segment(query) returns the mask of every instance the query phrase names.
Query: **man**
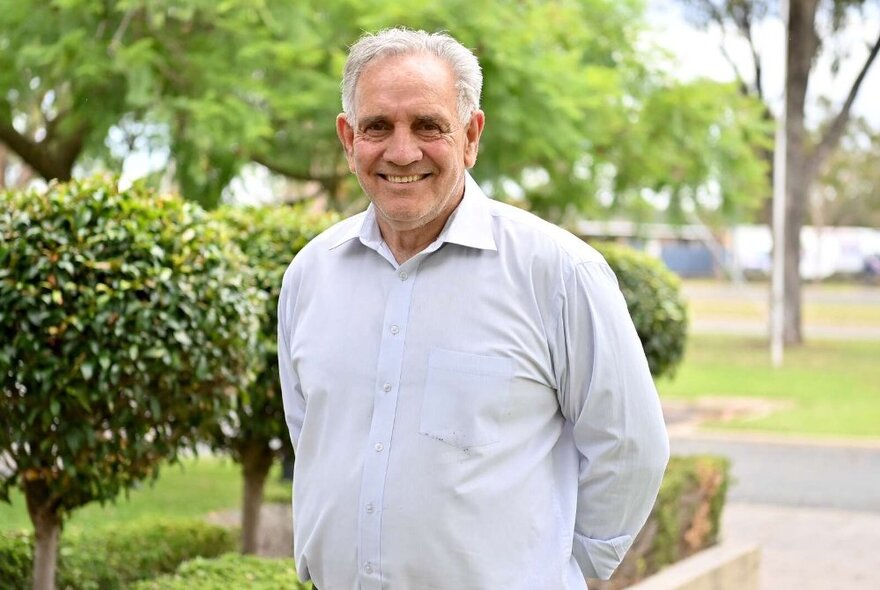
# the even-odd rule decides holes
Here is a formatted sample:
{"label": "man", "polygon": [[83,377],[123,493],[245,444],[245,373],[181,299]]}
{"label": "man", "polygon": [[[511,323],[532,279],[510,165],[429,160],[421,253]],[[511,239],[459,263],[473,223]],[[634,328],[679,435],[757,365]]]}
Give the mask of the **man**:
{"label": "man", "polygon": [[536,590],[583,589],[585,577],[609,577],[651,511],[668,456],[668,442],[649,368],[613,274],[600,255],[577,238],[525,212],[486,198],[465,170],[475,164],[485,115],[478,109],[482,78],[475,56],[448,35],[393,28],[362,39],[351,48],[343,80],[343,113],[337,118],[337,130],[349,164],[372,203],[367,210],[327,230],[299,253],[285,275],[279,305],[279,359],[286,417],[297,456],[294,480],[295,554],[299,575],[323,590]]}

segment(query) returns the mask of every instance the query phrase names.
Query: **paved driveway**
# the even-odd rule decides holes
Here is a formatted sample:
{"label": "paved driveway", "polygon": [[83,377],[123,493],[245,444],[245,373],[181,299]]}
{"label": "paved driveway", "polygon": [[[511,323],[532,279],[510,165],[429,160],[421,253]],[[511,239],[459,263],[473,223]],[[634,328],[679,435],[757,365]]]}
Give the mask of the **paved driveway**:
{"label": "paved driveway", "polygon": [[731,458],[734,482],[729,491],[729,501],[798,507],[829,508],[880,513],[880,446],[858,446],[839,444],[795,444],[743,438],[702,437],[698,435],[672,439],[672,452],[678,454],[711,453]]}

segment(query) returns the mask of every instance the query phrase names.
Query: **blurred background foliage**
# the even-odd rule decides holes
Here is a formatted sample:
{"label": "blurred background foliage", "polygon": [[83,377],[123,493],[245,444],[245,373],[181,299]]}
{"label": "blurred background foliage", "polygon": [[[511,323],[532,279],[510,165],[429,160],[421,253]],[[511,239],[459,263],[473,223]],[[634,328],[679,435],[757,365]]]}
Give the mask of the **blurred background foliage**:
{"label": "blurred background foliage", "polygon": [[683,212],[723,220],[747,212],[767,193],[765,165],[759,155],[771,136],[759,102],[730,85],[702,80],[679,82],[662,73],[659,64],[670,56],[646,40],[643,4],[637,0],[525,0],[500,8],[487,0],[451,0],[443,3],[373,0],[70,0],[0,0],[0,148],[0,163],[6,184],[32,176],[63,179],[97,170],[149,173],[151,182],[174,189],[210,208],[222,202],[235,175],[259,165],[284,179],[288,200],[319,196],[331,210],[352,211],[365,203],[346,167],[335,136],[334,117],[340,111],[339,82],[347,48],[363,32],[396,25],[447,31],[476,51],[485,73],[483,106],[488,122],[474,175],[493,196],[516,201],[558,222],[583,214],[605,216],[622,211],[644,217],[656,215],[656,203],[679,218]]}

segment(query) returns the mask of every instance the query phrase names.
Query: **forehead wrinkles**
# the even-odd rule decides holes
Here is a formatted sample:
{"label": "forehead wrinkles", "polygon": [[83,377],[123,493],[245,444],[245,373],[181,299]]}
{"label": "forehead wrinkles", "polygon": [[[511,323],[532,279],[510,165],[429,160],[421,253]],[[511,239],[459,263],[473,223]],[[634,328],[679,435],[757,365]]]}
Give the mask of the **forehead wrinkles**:
{"label": "forehead wrinkles", "polygon": [[450,66],[435,56],[424,54],[412,54],[380,58],[367,66],[359,78],[355,91],[355,109],[357,118],[387,114],[400,111],[417,112],[424,115],[436,115],[441,111],[451,115],[457,113],[457,93],[454,82],[454,77]]}

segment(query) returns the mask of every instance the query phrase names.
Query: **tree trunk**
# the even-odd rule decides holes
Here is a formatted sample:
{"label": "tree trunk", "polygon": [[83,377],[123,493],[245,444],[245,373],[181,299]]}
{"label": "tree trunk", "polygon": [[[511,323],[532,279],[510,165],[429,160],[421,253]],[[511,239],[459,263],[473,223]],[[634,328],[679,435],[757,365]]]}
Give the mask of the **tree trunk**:
{"label": "tree trunk", "polygon": [[33,486],[27,484],[25,493],[29,515],[35,530],[35,538],[33,568],[33,590],[54,590],[58,550],[61,527],[61,521],[56,508],[46,501],[47,495],[41,482],[34,482]]}
{"label": "tree trunk", "polygon": [[806,91],[812,65],[818,46],[818,39],[815,29],[815,22],[818,0],[791,0],[789,9],[787,70],[786,75],[786,139],[787,143],[785,252],[784,273],[784,302],[785,308],[783,338],[786,347],[803,343],[802,328],[802,304],[800,271],[801,245],[800,236],[804,221],[809,189],[814,171],[807,170],[808,157],[804,124]]}
{"label": "tree trunk", "polygon": [[258,546],[259,520],[263,497],[264,484],[274,459],[275,453],[267,444],[252,443],[246,446],[241,453],[244,490],[242,512],[242,554],[252,554],[256,553]]}

